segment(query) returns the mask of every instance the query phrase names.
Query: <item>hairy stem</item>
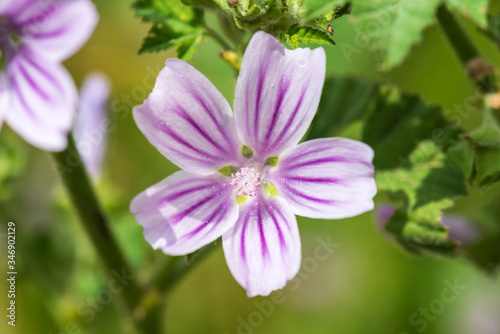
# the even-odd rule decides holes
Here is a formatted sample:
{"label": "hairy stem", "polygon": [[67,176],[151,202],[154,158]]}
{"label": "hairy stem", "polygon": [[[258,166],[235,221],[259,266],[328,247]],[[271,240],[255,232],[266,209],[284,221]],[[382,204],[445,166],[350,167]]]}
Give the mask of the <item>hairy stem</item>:
{"label": "hairy stem", "polygon": [[[439,24],[447,39],[469,75],[469,76],[484,93],[491,93],[496,91],[492,70],[488,69],[489,64],[482,60],[479,52],[462,27],[443,3],[437,10],[437,17]],[[485,71],[484,75],[480,75],[476,78],[475,71]],[[474,60],[478,60],[476,63],[472,62]]]}
{"label": "hairy stem", "polygon": [[157,329],[150,323],[145,322],[140,309],[143,292],[131,270],[110,230],[107,219],[96,196],[88,176],[72,135],[68,135],[68,146],[65,151],[53,153],[54,162],[62,182],[79,217],[81,223],[91,241],[100,260],[113,286],[121,286],[121,291],[117,294],[122,301],[122,308],[126,309],[127,316],[131,318],[135,329],[140,333],[156,333]]}
{"label": "hairy stem", "polygon": [[225,40],[218,32],[211,28],[205,23],[204,26],[204,28],[207,34],[213,38],[224,50],[232,50],[235,49],[228,44]]}

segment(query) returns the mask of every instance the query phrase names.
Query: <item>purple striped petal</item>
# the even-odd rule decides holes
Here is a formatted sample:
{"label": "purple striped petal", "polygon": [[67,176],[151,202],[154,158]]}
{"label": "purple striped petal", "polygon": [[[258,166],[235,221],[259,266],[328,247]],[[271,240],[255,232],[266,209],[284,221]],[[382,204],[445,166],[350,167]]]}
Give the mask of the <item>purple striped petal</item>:
{"label": "purple striped petal", "polygon": [[95,73],[87,76],[81,89],[79,109],[75,120],[74,133],[76,143],[85,165],[88,172],[92,177],[97,178],[100,173],[106,145],[107,141],[107,132],[110,122],[107,118],[107,104],[110,92],[110,85],[107,77],[99,73]]}
{"label": "purple striped petal", "polygon": [[10,105],[10,100],[12,92],[9,88],[10,86],[8,82],[7,81],[7,75],[4,73],[0,72],[0,130],[1,130],[3,122],[3,121],[8,110],[8,106]]}
{"label": "purple striped petal", "polygon": [[304,142],[284,152],[279,158],[277,166],[270,170],[266,178],[276,186],[278,196],[286,198],[297,215],[314,218],[335,219],[351,217],[373,209],[373,198],[377,191],[374,179],[373,151],[367,144],[344,138],[324,138]]}
{"label": "purple striped petal", "polygon": [[9,21],[18,26],[22,24],[23,22],[28,20],[39,16],[45,12],[50,2],[49,0],[2,0],[0,3],[0,14],[8,19]]}
{"label": "purple striped petal", "polygon": [[0,6],[0,13],[6,17],[8,26],[21,35],[23,44],[28,46],[49,60],[58,62],[66,59],[77,51],[88,39],[94,30],[98,20],[96,8],[90,0],[2,0],[6,1]]}
{"label": "purple striped petal", "polygon": [[132,202],[130,208],[131,212],[136,215],[137,222],[144,227],[144,236],[154,249],[162,249],[167,255],[183,255],[188,254],[212,242],[233,226],[238,216],[238,205],[232,189],[225,177],[220,175],[204,176],[196,176],[180,170],[135,197]]}
{"label": "purple striped petal", "polygon": [[7,69],[7,74],[10,86],[11,94],[8,113],[5,118],[9,126],[31,144],[41,149],[51,151],[59,151],[64,149],[67,144],[66,136],[72,125],[72,119],[76,110],[77,95],[75,86],[69,74],[61,65],[53,63],[29,50],[25,49],[9,62]]}
{"label": "purple striped petal", "polygon": [[171,161],[184,170],[196,174],[206,175],[211,174],[228,165],[239,165],[242,159],[241,150],[242,146],[239,142],[236,133],[233,115],[229,105],[222,95],[207,78],[189,64],[177,59],[168,59],[163,70],[159,74],[153,91],[144,103],[134,109],[134,118],[139,128],[154,146]]}
{"label": "purple striped petal", "polygon": [[257,32],[251,40],[245,53],[237,84],[234,104],[238,133],[242,141],[248,146],[254,150],[256,159],[263,161],[270,157],[277,156],[287,148],[296,145],[303,136],[310,124],[318,106],[325,76],[326,60],[324,51],[321,47],[314,50],[300,48],[293,50],[288,50],[273,37],[263,32]]}
{"label": "purple striped petal", "polygon": [[279,197],[264,198],[259,196],[253,199],[249,199],[242,204],[239,217],[234,227],[223,235],[223,247],[228,267],[238,283],[245,288],[249,297],[260,295],[267,296],[274,290],[283,288],[297,273],[300,267],[301,259],[301,243],[296,218],[285,200]]}

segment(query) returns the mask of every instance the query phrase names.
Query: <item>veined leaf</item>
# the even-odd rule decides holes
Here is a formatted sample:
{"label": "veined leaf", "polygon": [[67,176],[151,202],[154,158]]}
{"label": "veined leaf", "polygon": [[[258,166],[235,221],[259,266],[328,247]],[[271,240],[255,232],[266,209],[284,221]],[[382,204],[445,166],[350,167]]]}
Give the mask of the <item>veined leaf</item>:
{"label": "veined leaf", "polygon": [[303,43],[324,44],[335,45],[335,42],[331,38],[327,32],[316,29],[317,28],[295,25],[293,25],[286,33],[282,33],[280,36],[281,41],[287,43],[294,48],[299,47],[299,43]]}
{"label": "veined leaf", "polygon": [[366,0],[355,0],[353,4],[352,14],[359,33],[363,39],[367,41],[370,49],[381,53],[382,57],[382,64],[384,69],[390,69],[400,64],[408,54],[412,46],[420,41],[422,32],[424,28],[434,23],[435,19],[434,13],[440,3],[440,0],[382,0],[378,1]]}
{"label": "veined leaf", "polygon": [[144,21],[152,21],[153,24],[138,53],[163,51],[172,47],[177,47],[177,55],[180,59],[187,60],[193,56],[204,36],[204,30],[202,24],[202,11],[185,5],[178,0],[138,0],[134,5],[137,15],[141,16]]}
{"label": "veined leaf", "polygon": [[442,211],[452,206],[456,197],[466,195],[467,189],[464,174],[450,162],[447,157],[435,143],[428,140],[421,143],[411,154],[405,165],[393,170],[379,172],[376,176],[377,185],[379,190],[386,191],[394,201],[400,202],[400,207],[396,214],[390,219],[386,226],[387,230],[392,233],[403,246],[414,253],[429,252],[450,256],[455,254],[456,248],[455,242],[447,238],[447,228],[441,224]]}
{"label": "veined leaf", "polygon": [[454,9],[461,13],[464,16],[472,20],[481,28],[487,28],[487,18],[488,0],[444,0],[449,7]]}
{"label": "veined leaf", "polygon": [[374,104],[379,94],[379,84],[374,83],[353,78],[333,76],[326,79],[319,107],[308,134],[308,139],[312,139],[331,136],[336,134],[351,123],[364,117],[373,109],[369,106]]}
{"label": "veined leaf", "polygon": [[345,0],[305,0],[304,3],[305,8],[305,12],[303,15],[303,22],[309,22],[320,16],[332,11],[336,7],[345,5],[349,1]]}

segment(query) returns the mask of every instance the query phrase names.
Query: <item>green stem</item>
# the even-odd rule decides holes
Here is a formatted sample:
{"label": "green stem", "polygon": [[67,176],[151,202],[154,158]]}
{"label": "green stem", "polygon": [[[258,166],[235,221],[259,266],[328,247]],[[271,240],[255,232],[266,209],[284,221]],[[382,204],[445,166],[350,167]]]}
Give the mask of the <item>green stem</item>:
{"label": "green stem", "polygon": [[[444,4],[437,9],[437,18],[440,26],[446,37],[466,70],[469,70],[470,61],[474,59],[480,59],[481,56],[478,50],[472,42],[469,37],[450,11],[449,12]],[[492,75],[487,75],[478,81],[474,83],[484,92],[495,92],[496,89]]]}
{"label": "green stem", "polygon": [[233,50],[234,48],[229,45],[222,36],[220,36],[218,32],[211,28],[205,23],[204,24],[204,28],[207,34],[211,36],[224,50]]}
{"label": "green stem", "polygon": [[205,257],[213,251],[221,242],[215,242],[217,243],[212,243],[204,247],[196,252],[196,257],[188,262],[185,257],[173,257],[168,260],[165,265],[161,268],[152,282],[151,285],[157,288],[162,293],[166,295],[176,283],[199,263],[201,259]]}
{"label": "green stem", "polygon": [[123,288],[119,295],[122,299],[122,303],[128,314],[132,319],[134,326],[139,333],[156,333],[150,324],[144,322],[141,316],[137,316],[137,309],[141,304],[143,293],[130,267],[119,248],[117,243],[110,230],[107,219],[98,201],[88,176],[72,135],[68,135],[68,146],[65,151],[53,153],[53,158],[61,179],[78,214],[81,223],[92,243],[98,256],[110,278],[116,281],[114,285],[122,284]]}

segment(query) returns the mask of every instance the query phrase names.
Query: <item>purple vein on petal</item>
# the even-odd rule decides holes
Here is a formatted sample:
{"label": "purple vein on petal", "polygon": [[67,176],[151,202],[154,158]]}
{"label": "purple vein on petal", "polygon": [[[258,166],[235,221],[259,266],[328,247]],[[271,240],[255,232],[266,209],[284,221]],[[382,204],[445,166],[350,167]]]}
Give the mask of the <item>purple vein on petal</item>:
{"label": "purple vein on petal", "polygon": [[180,143],[186,147],[200,154],[201,155],[213,160],[216,161],[220,160],[220,157],[217,157],[205,151],[199,149],[187,142],[183,139],[168,126],[164,124],[160,123],[155,123],[158,129],[176,141]]}
{"label": "purple vein on petal", "polygon": [[[285,187],[288,192],[289,192],[296,196],[301,197],[307,200],[319,203],[326,204],[333,204],[338,203],[338,201],[332,200],[328,200],[315,197],[307,195],[303,193],[292,187],[286,186]],[[291,196],[293,200],[297,202],[294,197],[295,196]]]}
{"label": "purple vein on petal", "polygon": [[314,159],[294,164],[288,165],[287,168],[289,170],[301,167],[304,167],[326,163],[332,163],[336,162],[347,163],[359,163],[363,164],[370,165],[370,164],[364,161],[359,160],[345,157],[341,156],[334,156],[336,157],[331,157]]}
{"label": "purple vein on petal", "polygon": [[278,114],[281,108],[284,101],[284,99],[287,93],[290,86],[290,81],[287,81],[285,85],[283,77],[281,77],[279,87],[279,94],[277,99],[275,105],[271,121],[267,129],[266,134],[264,138],[269,138],[271,132],[275,125],[278,118]]}
{"label": "purple vein on petal", "polygon": [[[249,218],[249,212],[247,212],[245,216],[243,224],[241,233],[240,246],[240,255],[245,262],[246,264],[246,258],[245,235],[248,224]],[[236,227],[234,231],[236,232]]]}
{"label": "purple vein on petal", "polygon": [[[193,96],[197,103],[202,107],[205,112],[209,117],[214,124],[218,129],[221,135],[223,135],[224,139],[228,142],[234,143],[232,142],[234,141],[230,139],[227,134],[225,130],[217,120],[208,107],[205,102],[202,98],[198,93],[197,91],[191,88],[189,91],[190,95]],[[211,103],[214,104],[216,103]]]}
{"label": "purple vein on petal", "polygon": [[62,91],[64,91],[63,90],[59,82],[52,77],[45,69],[39,66],[39,64],[38,64],[32,60],[32,57],[25,57],[25,60],[40,73],[45,77],[46,77],[48,81],[49,81],[55,86],[57,90]]}
{"label": "purple vein on petal", "polygon": [[202,200],[196,203],[184,210],[175,214],[175,215],[170,218],[171,219],[170,224],[175,225],[185,218],[188,215],[198,208],[200,208],[207,203],[213,199],[216,195],[213,194],[208,196]]}
{"label": "purple vein on petal", "polygon": [[50,98],[44,91],[40,89],[39,85],[37,85],[29,75],[26,70],[23,66],[20,66],[18,67],[22,75],[29,84],[45,101],[50,102]]}
{"label": "purple vein on petal", "polygon": [[[267,71],[269,64],[269,63],[264,64],[266,65],[262,65],[259,69],[258,79],[257,84],[257,94],[255,103],[254,107],[253,134],[255,143],[259,143],[258,132],[259,125],[258,123],[260,115],[260,106],[261,98]],[[248,98],[248,93],[247,96]]]}
{"label": "purple vein on petal", "polygon": [[[28,27],[36,23],[37,24],[43,24],[44,21],[52,17],[52,16],[56,11],[61,9],[60,8],[61,4],[53,3],[48,6],[42,9],[40,14],[27,19],[27,20],[20,23],[18,23],[18,25],[24,27]],[[26,1],[26,5],[28,5],[24,7],[30,6],[30,1]],[[17,14],[18,16],[21,11],[20,11],[19,10]],[[38,6],[39,5],[40,5],[38,1],[36,1]],[[23,11],[27,9],[25,7],[22,11]]]}
{"label": "purple vein on petal", "polygon": [[24,96],[24,94],[22,94],[21,90],[16,80],[11,80],[15,93],[16,91],[16,96],[20,101],[26,112],[31,116],[32,120],[36,122],[37,123],[39,123],[40,119],[39,118],[36,114],[31,108],[28,104]]}
{"label": "purple vein on petal", "polygon": [[[273,211],[275,210],[278,211],[274,206],[273,208],[269,207],[265,204],[266,211],[268,212],[273,222],[278,233],[280,242],[281,250],[281,251],[283,255],[283,251],[287,248],[282,231],[278,223],[278,221]],[[284,221],[286,222],[285,218]]]}
{"label": "purple vein on petal", "polygon": [[209,188],[209,185],[202,185],[200,186],[199,186],[191,188],[175,193],[172,194],[164,198],[162,202],[166,203],[165,204],[165,205],[171,202],[171,200],[175,199],[179,199],[183,197],[192,193],[193,192]]}
{"label": "purple vein on petal", "polygon": [[182,106],[178,105],[176,105],[174,109],[176,113],[195,129],[214,147],[218,149],[224,153],[228,153],[226,149],[212,139],[205,130],[201,128],[197,122],[192,118]]}
{"label": "purple vein on petal", "polygon": [[[325,151],[327,151],[331,149],[331,147],[323,146],[319,147],[312,150],[308,150],[304,151],[297,155],[294,155],[293,158],[294,161],[297,161],[303,158],[316,153],[321,153]],[[287,167],[289,166],[285,166],[283,167]]]}
{"label": "purple vein on petal", "polygon": [[285,174],[284,179],[289,180],[301,182],[322,183],[328,183],[332,184],[345,185],[344,181],[345,179],[334,178],[324,177],[312,177],[292,176],[286,176]]}
{"label": "purple vein on petal", "polygon": [[263,225],[261,211],[259,207],[257,206],[256,205],[257,210],[257,214],[258,216],[257,220],[258,224],[259,232],[262,248],[262,256],[265,262],[267,255],[268,257],[268,251],[267,244],[265,236],[263,229]]}
{"label": "purple vein on petal", "polygon": [[[205,236],[212,232],[217,226],[217,225],[223,218],[227,212],[229,208],[230,204],[229,206],[227,202],[226,204],[223,205],[223,208],[219,209],[216,218],[217,216],[217,221],[212,225],[211,229],[206,232],[204,236]],[[214,217],[208,219],[209,222],[211,220],[209,219],[214,219]]]}
{"label": "purple vein on petal", "polygon": [[273,141],[271,144],[267,145],[266,149],[270,148],[276,145],[279,141],[283,142],[282,137],[283,139],[283,136],[295,119],[304,101],[306,91],[307,83],[306,84],[302,90],[301,95],[295,108],[291,116],[288,120],[286,124],[281,130],[279,134]]}

